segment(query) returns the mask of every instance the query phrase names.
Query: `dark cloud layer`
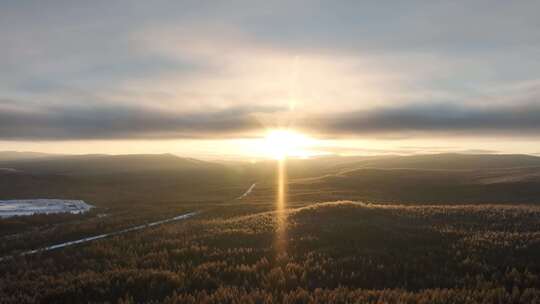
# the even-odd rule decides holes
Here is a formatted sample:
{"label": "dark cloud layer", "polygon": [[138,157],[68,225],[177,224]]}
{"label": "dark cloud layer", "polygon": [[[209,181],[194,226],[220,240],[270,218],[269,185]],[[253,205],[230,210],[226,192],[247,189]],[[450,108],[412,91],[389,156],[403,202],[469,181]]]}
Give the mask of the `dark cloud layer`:
{"label": "dark cloud layer", "polygon": [[278,107],[246,106],[221,109],[210,109],[206,111],[183,113],[178,113],[141,106],[127,105],[110,105],[76,106],[70,105],[46,107],[32,110],[11,108],[0,102],[0,139],[9,140],[68,140],[91,139],[122,139],[145,138],[167,138],[230,137],[248,133],[261,127],[256,115],[272,113],[282,110]]}
{"label": "dark cloud layer", "polygon": [[389,135],[396,134],[403,135],[409,133],[455,134],[462,135],[492,135],[535,136],[540,133],[540,104],[527,104],[496,106],[473,106],[438,104],[417,104],[388,108],[381,108],[342,114],[320,118],[322,131],[332,134],[351,135],[380,134]]}
{"label": "dark cloud layer", "polygon": [[[287,110],[279,107],[248,106],[179,113],[141,106],[125,104],[102,104],[90,106],[78,105],[48,106],[34,109],[11,107],[9,101],[0,102],[0,139],[9,140],[67,140],[90,139],[174,138],[228,138],[247,135],[264,129],[258,118],[265,115],[282,115]],[[338,137],[343,136],[372,136],[389,135],[406,136],[412,134],[446,134],[484,136],[488,135],[521,136],[536,137],[540,132],[540,105],[534,104],[483,107],[475,106],[458,106],[438,104],[417,104],[412,105],[319,116],[307,116],[295,126],[313,133]]]}

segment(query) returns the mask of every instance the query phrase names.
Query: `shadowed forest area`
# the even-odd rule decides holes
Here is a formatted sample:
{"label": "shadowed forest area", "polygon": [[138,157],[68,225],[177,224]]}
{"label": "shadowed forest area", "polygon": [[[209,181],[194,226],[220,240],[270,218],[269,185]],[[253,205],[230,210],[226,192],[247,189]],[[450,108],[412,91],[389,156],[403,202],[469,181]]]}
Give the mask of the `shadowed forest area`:
{"label": "shadowed forest area", "polygon": [[[201,169],[190,168],[191,182],[174,178],[184,173],[185,168],[131,168],[127,175],[114,168],[90,173],[84,170],[53,172],[21,163],[9,162],[10,167],[19,171],[2,174],[3,181],[9,182],[9,176],[15,174],[37,190],[58,197],[70,197],[78,190],[96,207],[84,215],[61,214],[6,218],[0,220],[1,256],[8,257],[0,262],[0,297],[3,303],[389,303],[534,303],[540,301],[540,206],[533,203],[522,203],[531,192],[508,192],[517,202],[500,200],[491,203],[489,194],[474,202],[457,199],[464,193],[457,190],[478,185],[508,185],[523,190],[523,183],[536,183],[535,166],[488,169],[458,169],[445,171],[436,164],[393,165],[394,168],[373,168],[378,164],[372,163],[364,167],[340,158],[340,163],[324,160],[290,161],[286,207],[280,210],[276,206],[276,176],[271,163],[257,165],[204,163]],[[59,243],[136,226],[193,211],[200,212],[191,218],[70,247],[23,256],[18,253]],[[73,183],[68,195],[52,187],[34,187],[47,175]],[[426,199],[435,193],[436,185],[455,190],[456,202],[450,203],[451,193],[443,200],[430,202]],[[147,188],[129,182],[145,175],[150,187],[155,184],[162,192],[143,193]],[[120,184],[75,183],[82,180],[96,181],[103,177],[116,176]],[[360,199],[329,202],[326,198],[349,196]],[[396,195],[393,200],[375,200],[382,193]],[[204,176],[229,176],[222,183]],[[238,199],[254,182],[258,183],[247,196]],[[2,199],[13,197],[4,185]],[[405,173],[409,175],[407,182],[399,180]],[[169,178],[151,179],[161,173]],[[473,194],[480,196],[487,192],[478,191]],[[203,188],[202,180],[210,181]],[[426,177],[416,172],[428,172]],[[189,186],[196,182],[199,188]]]}
{"label": "shadowed forest area", "polygon": [[[223,303],[423,303],[532,303],[540,299],[539,281],[540,227],[538,220],[540,209],[535,207],[491,205],[481,206],[426,206],[378,205],[347,202],[337,202],[292,209],[280,214],[270,211],[244,215],[233,215],[238,211],[232,206],[227,206],[228,212],[209,212],[197,218],[82,246],[15,259],[0,266],[3,274],[1,284],[2,299],[7,303],[44,302],[110,302]],[[286,244],[282,252],[276,244],[277,218],[281,216],[287,218]]]}

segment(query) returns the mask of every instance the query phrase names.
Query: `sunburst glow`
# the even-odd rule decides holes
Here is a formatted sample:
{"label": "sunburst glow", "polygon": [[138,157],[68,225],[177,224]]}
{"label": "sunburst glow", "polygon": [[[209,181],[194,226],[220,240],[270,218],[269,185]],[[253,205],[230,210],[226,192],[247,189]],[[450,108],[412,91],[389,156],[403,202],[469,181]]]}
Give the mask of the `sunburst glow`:
{"label": "sunburst glow", "polygon": [[265,153],[269,156],[276,159],[283,159],[287,157],[303,157],[301,158],[309,157],[311,154],[308,149],[313,144],[313,140],[307,136],[297,132],[285,129],[270,130],[265,139]]}

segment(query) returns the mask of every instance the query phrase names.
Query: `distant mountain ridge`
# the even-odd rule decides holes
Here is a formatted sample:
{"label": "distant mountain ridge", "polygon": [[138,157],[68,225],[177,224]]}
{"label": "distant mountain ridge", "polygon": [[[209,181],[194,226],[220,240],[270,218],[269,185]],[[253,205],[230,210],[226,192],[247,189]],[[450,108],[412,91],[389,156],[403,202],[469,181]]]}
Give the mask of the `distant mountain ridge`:
{"label": "distant mountain ridge", "polygon": [[[296,199],[320,201],[341,199],[406,202],[465,202],[540,203],[540,157],[525,155],[498,155],[435,154],[411,156],[327,157],[307,159],[291,159],[287,161],[287,174],[291,201]],[[37,157],[0,162],[0,199],[52,197],[65,198],[75,197],[93,202],[102,202],[128,200],[174,200],[180,197],[196,200],[200,198],[222,200],[237,197],[256,181],[259,193],[273,193],[276,177],[276,161],[270,160],[254,164],[247,162],[239,163],[216,163],[167,154],[91,155],[57,155],[50,157]]]}
{"label": "distant mountain ridge", "polygon": [[410,156],[404,156],[386,157],[382,159],[374,159],[355,163],[363,167],[386,168],[428,169],[453,170],[497,169],[507,168],[540,167],[540,157],[530,155],[518,154],[457,154],[447,153],[445,154],[437,154]]}
{"label": "distant mountain ridge", "polygon": [[[171,154],[136,154],[114,155],[102,154],[68,155],[50,154],[34,152],[25,152],[5,151],[0,153],[0,167],[9,168],[29,172],[63,174],[99,174],[144,171],[169,171],[195,169],[239,168],[263,172],[273,171],[274,167],[271,160],[255,165],[244,163],[222,163],[199,160],[194,158],[181,157]],[[305,160],[297,159],[288,159],[288,170],[292,177],[308,177],[366,168],[385,169],[455,170],[476,170],[522,168],[540,167],[540,157],[536,156],[520,154],[459,154],[447,153],[445,154],[435,154],[404,156],[389,155],[383,156],[335,156],[319,157]]]}
{"label": "distant mountain ridge", "polygon": [[37,152],[17,151],[0,151],[0,161],[7,161],[24,160],[40,158],[47,158],[59,156],[62,156],[58,154],[53,154]]}
{"label": "distant mountain ridge", "polygon": [[10,160],[0,160],[0,167],[7,167],[30,173],[57,174],[101,174],[124,173],[146,171],[168,171],[181,170],[221,168],[221,165],[190,158],[183,158],[170,154],[135,154],[119,155],[90,154],[86,155],[58,155],[29,158],[18,158]]}

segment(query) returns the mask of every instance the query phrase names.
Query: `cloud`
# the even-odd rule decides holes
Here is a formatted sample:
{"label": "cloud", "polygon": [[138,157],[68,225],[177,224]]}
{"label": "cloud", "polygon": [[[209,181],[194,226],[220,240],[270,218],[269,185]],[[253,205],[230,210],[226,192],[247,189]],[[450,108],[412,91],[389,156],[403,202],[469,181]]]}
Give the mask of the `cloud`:
{"label": "cloud", "polygon": [[344,113],[329,113],[322,115],[304,115],[298,122],[288,116],[295,115],[285,107],[248,105],[179,112],[164,108],[132,103],[114,103],[58,104],[24,106],[20,101],[4,100],[0,102],[0,140],[68,140],[91,139],[121,139],[206,138],[231,138],[254,135],[263,131],[266,126],[277,127],[271,123],[278,120],[293,121],[298,129],[308,131],[312,134],[336,138],[343,137],[361,137],[366,138],[452,135],[467,136],[507,136],[536,138],[540,133],[540,104],[536,103],[492,106],[435,104],[413,104],[364,110]]}
{"label": "cloud", "polygon": [[[539,78],[540,22],[537,14],[540,4],[533,1],[522,3],[477,0],[464,3],[421,1],[382,3],[375,1],[268,1],[260,4],[242,0],[208,3],[201,1],[108,1],[99,0],[83,3],[62,0],[42,1],[0,1],[0,95],[8,99],[0,102],[0,139],[35,140],[151,138],[230,137],[249,134],[267,126],[281,126],[296,122],[296,126],[311,132],[332,137],[346,136],[397,137],[431,134],[530,136],[535,137],[539,130],[539,109],[528,95],[518,101],[513,94],[506,100],[504,87],[529,82],[535,88]],[[293,103],[298,110],[292,114],[284,108]],[[522,86],[513,91],[525,91]]]}
{"label": "cloud", "polygon": [[[238,67],[242,75],[244,61],[263,61],[273,52],[292,57],[299,55],[325,55],[334,60],[347,56],[383,62],[368,71],[362,66],[355,72],[361,76],[372,74],[383,67],[402,72],[412,79],[437,65],[443,68],[423,76],[432,82],[412,84],[415,89],[423,87],[463,92],[470,85],[480,85],[498,78],[521,79],[540,76],[537,55],[540,48],[540,24],[536,15],[540,5],[533,1],[522,3],[505,2],[494,5],[489,1],[470,1],[466,3],[411,1],[382,4],[376,1],[272,1],[262,4],[249,1],[231,1],[208,4],[200,1],[160,1],[149,3],[145,1],[94,1],[84,4],[57,0],[44,3],[37,1],[12,2],[0,1],[0,80],[0,89],[13,90],[19,93],[62,84],[91,89],[120,86],[134,79],[152,83],[165,74],[178,74],[190,80],[200,78],[201,71],[219,75],[230,65]],[[154,49],[165,44],[175,46],[165,53],[153,53]],[[240,60],[230,60],[239,48],[246,48],[250,52],[239,54]],[[235,77],[235,70],[223,77]],[[491,9],[484,14],[486,5]],[[149,31],[150,36],[141,39]]]}
{"label": "cloud", "polygon": [[60,104],[31,109],[18,106],[11,101],[4,100],[0,105],[0,139],[9,140],[71,140],[94,139],[132,139],[137,138],[152,139],[175,138],[213,138],[243,136],[261,128],[261,124],[258,117],[285,110],[279,107],[248,106],[219,109],[211,109],[195,112],[177,112],[140,105],[128,104],[104,104],[86,105]]}
{"label": "cloud", "polygon": [[369,136],[400,136],[449,134],[469,136],[522,136],[537,137],[540,133],[540,104],[535,103],[527,104],[484,106],[473,106],[445,104],[412,104],[393,107],[379,108],[361,111],[324,116],[318,118],[318,123],[320,127],[320,131],[332,135]]}

